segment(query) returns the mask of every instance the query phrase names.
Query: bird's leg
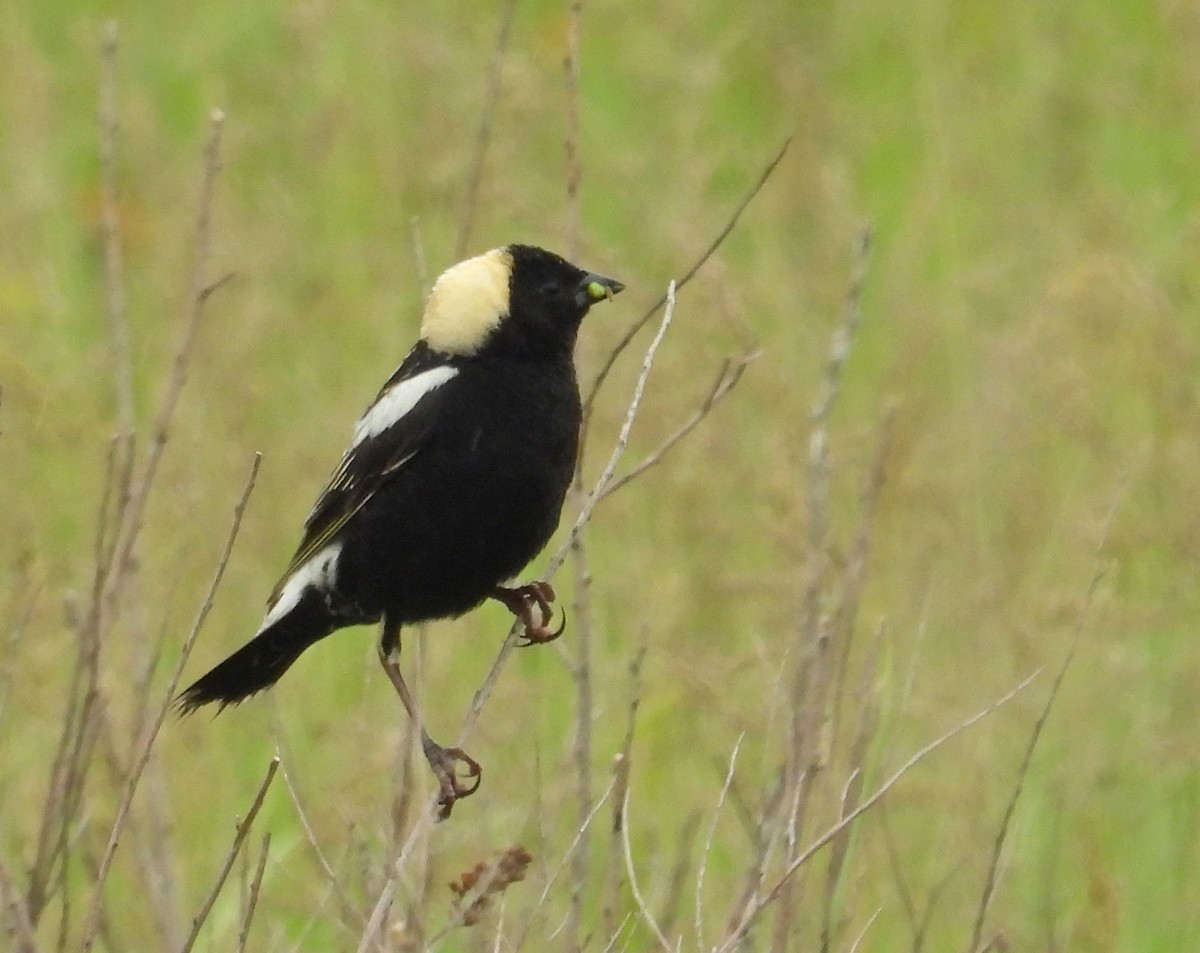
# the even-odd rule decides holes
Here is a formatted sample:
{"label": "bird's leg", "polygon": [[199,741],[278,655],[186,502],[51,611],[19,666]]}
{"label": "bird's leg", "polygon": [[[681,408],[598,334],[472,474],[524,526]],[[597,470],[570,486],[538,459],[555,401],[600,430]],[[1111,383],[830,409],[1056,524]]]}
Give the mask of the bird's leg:
{"label": "bird's leg", "polygon": [[[400,650],[400,625],[391,621],[385,615],[378,651],[380,661],[408,714],[420,731],[423,751],[438,782],[440,791],[438,820],[443,820],[448,817],[456,800],[474,793],[481,782],[481,765],[459,748],[445,748],[436,743],[427,732],[415,701],[404,679],[399,666]],[[460,765],[464,766],[465,779],[460,779],[458,771]]]}
{"label": "bird's leg", "polygon": [[[543,581],[535,581],[526,585],[513,588],[497,586],[491,591],[491,597],[503,603],[521,622],[525,631],[518,645],[522,647],[550,642],[558,638],[566,628],[566,615],[564,610],[558,629],[550,629],[549,623],[553,616],[552,604],[557,598],[550,583]],[[535,620],[533,612],[534,605],[539,610],[540,619]]]}

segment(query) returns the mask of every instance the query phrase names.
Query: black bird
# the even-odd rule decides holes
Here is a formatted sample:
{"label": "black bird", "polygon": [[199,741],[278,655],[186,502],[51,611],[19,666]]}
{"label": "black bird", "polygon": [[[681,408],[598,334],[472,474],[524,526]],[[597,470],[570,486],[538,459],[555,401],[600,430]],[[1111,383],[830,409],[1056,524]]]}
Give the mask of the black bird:
{"label": "black bird", "polygon": [[303,651],[338,628],[382,621],[378,655],[404,706],[421,731],[424,752],[439,782],[441,816],[447,816],[456,800],[477,790],[482,768],[460,749],[440,747],[428,734],[399,667],[401,626],[464,614],[491,597],[503,602],[525,625],[524,645],[552,640],[562,631],[549,629],[554,591],[544,581],[513,588],[503,586],[544,547],[557,525],[576,461],[582,410],[573,360],[578,327],[592,305],[624,289],[621,282],[588,272],[541,248],[510,244],[454,265],[438,278],[426,302],[419,340],[356,424],[351,445],[306,520],[304,538],[268,602],[268,612],[256,636],[181,693],[177,704],[184,713],[211,702],[226,707],[274,684]]}

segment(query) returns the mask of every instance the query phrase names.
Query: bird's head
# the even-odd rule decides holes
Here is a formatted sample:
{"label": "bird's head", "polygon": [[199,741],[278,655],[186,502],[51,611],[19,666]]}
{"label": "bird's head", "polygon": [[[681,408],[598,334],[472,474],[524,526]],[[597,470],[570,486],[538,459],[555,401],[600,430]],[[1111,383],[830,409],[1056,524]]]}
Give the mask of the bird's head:
{"label": "bird's head", "polygon": [[437,279],[427,301],[421,327],[421,338],[435,351],[460,356],[471,356],[482,353],[523,358],[556,358],[571,355],[580,322],[592,305],[623,290],[622,282],[586,271],[539,247],[509,244],[451,266]]}

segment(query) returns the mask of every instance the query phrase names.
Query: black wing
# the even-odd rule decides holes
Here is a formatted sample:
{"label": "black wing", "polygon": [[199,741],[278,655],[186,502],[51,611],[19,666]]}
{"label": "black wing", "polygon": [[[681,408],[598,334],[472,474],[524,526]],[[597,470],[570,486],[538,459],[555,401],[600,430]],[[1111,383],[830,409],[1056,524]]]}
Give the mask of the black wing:
{"label": "black wing", "polygon": [[[413,348],[364,413],[356,426],[355,439],[316,502],[305,522],[305,536],[267,602],[273,606],[291,575],[317,552],[326,546],[392,475],[403,468],[420,450],[434,426],[443,402],[440,396],[442,386],[457,372],[452,363],[420,342]],[[395,389],[410,381],[415,382],[410,393],[416,401],[392,417],[387,400],[401,392]],[[416,379],[431,371],[427,387],[422,388]]]}

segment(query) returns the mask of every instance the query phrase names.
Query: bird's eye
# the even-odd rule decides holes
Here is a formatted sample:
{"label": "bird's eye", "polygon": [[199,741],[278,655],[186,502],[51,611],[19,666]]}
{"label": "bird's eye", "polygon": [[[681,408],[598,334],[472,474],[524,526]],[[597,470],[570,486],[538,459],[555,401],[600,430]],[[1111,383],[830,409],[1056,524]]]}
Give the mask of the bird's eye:
{"label": "bird's eye", "polygon": [[555,281],[548,281],[541,286],[540,291],[541,295],[546,298],[553,298],[561,295],[561,285]]}

